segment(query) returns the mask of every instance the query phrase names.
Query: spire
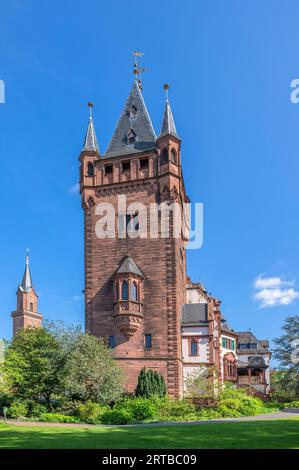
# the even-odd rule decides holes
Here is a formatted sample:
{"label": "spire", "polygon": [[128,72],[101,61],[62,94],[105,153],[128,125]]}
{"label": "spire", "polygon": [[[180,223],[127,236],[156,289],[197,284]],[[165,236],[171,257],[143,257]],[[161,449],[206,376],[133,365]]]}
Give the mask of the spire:
{"label": "spire", "polygon": [[90,114],[88,126],[85,138],[84,145],[82,151],[88,151],[100,153],[96,136],[93,120],[92,115],[92,111],[93,103],[89,102],[88,104],[90,112]]}
{"label": "spire", "polygon": [[165,83],[164,88],[166,94],[166,98],[165,107],[162,125],[161,132],[159,137],[165,136],[167,135],[171,135],[179,139],[179,137],[177,133],[173,116],[168,97],[168,93],[169,85]]}
{"label": "spire", "polygon": [[26,261],[25,271],[23,277],[22,282],[20,286],[21,290],[27,292],[31,289],[33,288],[32,280],[29,267],[29,254],[28,256],[29,250],[27,250]]}
{"label": "spire", "polygon": [[141,152],[155,148],[156,142],[156,135],[141,92],[140,85],[137,78],[135,77],[131,91],[116,127],[112,138],[105,153],[104,158]]}

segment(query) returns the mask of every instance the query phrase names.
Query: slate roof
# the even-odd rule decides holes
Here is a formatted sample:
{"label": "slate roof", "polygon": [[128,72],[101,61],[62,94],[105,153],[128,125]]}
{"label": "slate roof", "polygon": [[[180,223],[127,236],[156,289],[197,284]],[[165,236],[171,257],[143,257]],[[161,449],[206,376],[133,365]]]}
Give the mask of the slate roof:
{"label": "slate roof", "polygon": [[33,286],[33,285],[29,267],[29,258],[27,255],[26,259],[26,263],[25,270],[22,281],[21,285],[19,286],[22,291],[27,292],[34,287]]}
{"label": "slate roof", "polygon": [[208,305],[204,303],[196,303],[192,304],[184,304],[183,306],[182,317],[182,325],[198,325],[204,323],[208,323]]}
{"label": "slate roof", "polygon": [[90,116],[87,130],[86,134],[82,151],[92,151],[100,153],[96,136],[93,120],[91,116]]}
{"label": "slate roof", "polygon": [[268,367],[265,362],[263,357],[259,356],[253,356],[248,358],[248,361],[244,361],[240,360],[237,361],[237,366],[238,368],[257,367],[262,368],[266,368]]}
{"label": "slate roof", "polygon": [[238,344],[257,344],[257,349],[254,351],[258,350],[262,350],[263,351],[268,350],[268,347],[267,347],[269,343],[265,340],[259,341],[251,331],[247,331],[245,332],[236,332],[238,336]]}
{"label": "slate roof", "polygon": [[117,271],[116,271],[118,274],[123,273],[128,273],[135,274],[139,276],[144,277],[132,258],[128,255],[126,255]]}
{"label": "slate roof", "polygon": [[221,318],[221,331],[229,333],[233,333],[236,334],[235,332],[229,325],[225,319],[226,318]]}
{"label": "slate roof", "polygon": [[160,137],[167,135],[172,135],[179,139],[179,137],[177,133],[175,124],[172,112],[169,101],[167,98],[165,105],[165,107],[161,130]]}
{"label": "slate roof", "polygon": [[156,135],[149,115],[137,80],[135,79],[129,96],[124,107],[111,140],[106,151],[103,158],[107,158],[139,152],[154,149],[156,145]]}

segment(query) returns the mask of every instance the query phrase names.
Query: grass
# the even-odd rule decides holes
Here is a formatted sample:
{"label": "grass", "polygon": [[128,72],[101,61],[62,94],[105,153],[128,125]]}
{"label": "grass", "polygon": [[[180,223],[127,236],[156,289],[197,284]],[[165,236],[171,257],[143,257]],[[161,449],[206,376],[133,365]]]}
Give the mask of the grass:
{"label": "grass", "polygon": [[119,448],[124,449],[181,449],[265,449],[299,449],[299,418],[247,422],[207,423],[196,425],[126,427],[97,427],[93,428],[73,427],[9,426],[5,428],[0,427],[0,448],[21,449],[111,449]]}

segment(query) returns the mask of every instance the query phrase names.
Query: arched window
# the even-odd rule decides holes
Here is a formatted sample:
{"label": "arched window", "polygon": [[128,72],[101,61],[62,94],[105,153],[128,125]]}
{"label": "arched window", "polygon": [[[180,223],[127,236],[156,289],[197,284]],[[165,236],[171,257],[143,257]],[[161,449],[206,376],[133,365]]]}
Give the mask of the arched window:
{"label": "arched window", "polygon": [[173,148],[171,151],[171,161],[172,163],[176,163],[176,152]]}
{"label": "arched window", "polygon": [[33,312],[33,304],[31,301],[30,306],[30,311]]}
{"label": "arched window", "polygon": [[167,162],[168,160],[168,152],[167,148],[164,148],[162,151],[162,157],[161,159],[162,163]]}
{"label": "arched window", "polygon": [[127,281],[123,281],[122,286],[122,300],[129,300],[129,296],[128,283]]}
{"label": "arched window", "polygon": [[133,301],[137,301],[138,299],[138,287],[136,282],[132,282],[131,285],[131,300]]}
{"label": "arched window", "polygon": [[87,171],[88,177],[93,177],[94,175],[94,167],[92,163],[90,162],[89,162],[87,167]]}

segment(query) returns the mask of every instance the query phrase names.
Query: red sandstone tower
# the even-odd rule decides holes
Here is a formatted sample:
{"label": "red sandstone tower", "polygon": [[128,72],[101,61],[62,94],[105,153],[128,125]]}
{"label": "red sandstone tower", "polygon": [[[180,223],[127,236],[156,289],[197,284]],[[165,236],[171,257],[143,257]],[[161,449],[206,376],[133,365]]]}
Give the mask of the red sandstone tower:
{"label": "red sandstone tower", "polygon": [[[85,262],[85,314],[86,330],[95,335],[105,337],[126,375],[126,386],[129,391],[134,391],[140,370],[145,366],[158,371],[164,375],[170,396],[181,397],[183,392],[181,341],[181,322],[182,306],[185,302],[186,270],[185,249],[186,241],[183,236],[163,238],[159,228],[159,237],[152,239],[149,235],[149,210],[147,217],[147,228],[142,229],[147,236],[131,239],[126,233],[132,223],[137,227],[139,223],[138,206],[126,212],[125,216],[119,214],[118,196],[126,196],[127,206],[133,203],[143,203],[148,210],[151,204],[165,202],[182,204],[188,201],[184,187],[181,165],[181,142],[176,130],[171,108],[167,98],[161,132],[157,139],[142,95],[140,83],[136,78],[105,155],[100,154],[91,114],[80,160],[80,189],[84,214]],[[117,231],[116,238],[98,238],[96,231],[97,224],[101,218],[98,214],[97,208],[100,203],[110,203],[114,206]]]}
{"label": "red sandstone tower", "polygon": [[42,315],[38,311],[38,296],[34,290],[31,276],[29,266],[29,256],[26,256],[26,263],[24,275],[22,281],[17,291],[17,309],[11,315],[13,319],[13,336],[15,336],[19,329],[31,327],[37,327],[41,326],[42,319]]}

